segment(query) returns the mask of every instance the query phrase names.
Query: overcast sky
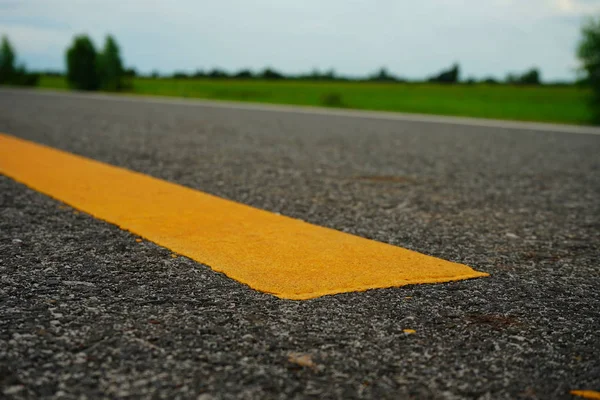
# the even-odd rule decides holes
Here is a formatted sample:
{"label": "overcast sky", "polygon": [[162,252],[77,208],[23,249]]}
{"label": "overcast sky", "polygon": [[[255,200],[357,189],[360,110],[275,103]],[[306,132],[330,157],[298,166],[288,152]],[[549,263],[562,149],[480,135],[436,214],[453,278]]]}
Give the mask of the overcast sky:
{"label": "overcast sky", "polygon": [[460,62],[463,77],[505,76],[508,71],[522,71],[533,66],[541,67],[543,80],[574,79],[577,62],[574,54],[582,20],[585,16],[600,15],[600,0],[212,0],[0,0],[0,34],[7,34],[17,51],[19,59],[32,69],[64,69],[64,53],[74,34],[88,33],[99,47],[105,34],[112,33],[120,44],[125,63],[141,72],[207,69],[219,67],[232,71],[247,67],[256,70],[269,66],[287,73],[308,72],[315,68],[323,70],[334,68],[338,74],[365,75],[383,66],[393,73],[410,78],[423,78],[455,62]]}

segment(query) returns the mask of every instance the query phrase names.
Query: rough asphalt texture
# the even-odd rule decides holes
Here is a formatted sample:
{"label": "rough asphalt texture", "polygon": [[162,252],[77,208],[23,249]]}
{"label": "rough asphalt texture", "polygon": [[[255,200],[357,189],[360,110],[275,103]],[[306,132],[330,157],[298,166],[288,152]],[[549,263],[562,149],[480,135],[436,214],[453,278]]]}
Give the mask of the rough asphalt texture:
{"label": "rough asphalt texture", "polygon": [[[19,398],[265,398],[570,399],[570,389],[600,389],[600,136],[259,111],[46,96],[23,92],[0,92],[0,131],[175,182],[247,204],[468,265],[493,275],[488,278],[445,284],[413,286],[331,296],[303,302],[281,300],[253,290],[184,257],[172,258],[170,251],[147,242],[137,243],[133,235],[65,206],[0,175],[0,397]],[[402,329],[415,329],[417,334],[407,335]]]}

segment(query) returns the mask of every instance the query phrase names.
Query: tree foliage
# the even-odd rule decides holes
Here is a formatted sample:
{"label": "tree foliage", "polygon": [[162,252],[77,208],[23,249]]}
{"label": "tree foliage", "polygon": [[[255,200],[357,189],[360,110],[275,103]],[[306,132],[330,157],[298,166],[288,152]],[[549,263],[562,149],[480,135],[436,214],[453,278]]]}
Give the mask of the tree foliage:
{"label": "tree foliage", "polygon": [[123,88],[123,80],[124,70],[120,54],[120,50],[115,40],[112,36],[108,35],[106,38],[103,50],[97,56],[97,69],[99,86],[102,90],[111,91],[117,91]]}
{"label": "tree foliage", "polygon": [[588,19],[582,28],[582,36],[578,46],[577,54],[582,64],[582,69],[586,74],[585,82],[591,87],[592,91],[591,104],[594,115],[594,122],[600,123],[600,16],[596,19]]}
{"label": "tree foliage", "polygon": [[262,79],[271,80],[275,80],[284,79],[285,77],[284,75],[280,73],[269,67],[263,71],[261,75]]}
{"label": "tree foliage", "polygon": [[14,51],[7,37],[3,35],[0,47],[0,83],[10,83],[14,79],[15,71],[15,66],[16,56]]}
{"label": "tree foliage", "polygon": [[209,72],[208,75],[209,78],[217,79],[221,79],[228,78],[229,76],[227,72],[223,70],[218,68],[215,68]]}
{"label": "tree foliage", "polygon": [[537,85],[541,84],[541,77],[540,79],[541,74],[540,71],[536,68],[532,68],[532,69],[528,71],[521,76],[520,80],[522,84]]}
{"label": "tree foliage", "polygon": [[93,44],[87,35],[80,35],[75,37],[72,46],[68,49],[66,54],[67,74],[67,80],[71,88],[79,90],[97,90],[100,86],[99,81],[99,77],[97,69],[97,55]]}
{"label": "tree foliage", "polygon": [[79,90],[96,90],[100,89],[108,91],[115,91],[126,89],[130,84],[131,79],[135,74],[135,69],[125,70],[121,58],[119,46],[114,38],[110,34],[106,37],[104,46],[101,52],[97,53],[93,43],[87,35],[80,35],[75,37],[72,46],[68,49],[66,54],[67,74],[67,80],[71,88]]}
{"label": "tree foliage", "polygon": [[234,75],[234,78],[241,79],[252,79],[254,76],[251,70],[247,69],[243,69]]}
{"label": "tree foliage", "polygon": [[3,36],[0,45],[0,84],[6,84],[26,86],[33,86],[37,85],[40,76],[37,74],[28,73],[24,65],[16,66],[16,53],[6,36]]}
{"label": "tree foliage", "polygon": [[190,76],[185,72],[183,71],[175,71],[172,75],[171,77],[174,79],[189,79]]}
{"label": "tree foliage", "polygon": [[397,77],[389,73],[385,67],[382,67],[374,74],[369,77],[368,80],[372,81],[381,82],[393,82],[398,81]]}
{"label": "tree foliage", "polygon": [[443,71],[437,75],[430,78],[429,79],[430,82],[445,83],[457,83],[459,80],[460,72],[460,68],[458,64],[454,64],[451,68]]}
{"label": "tree foliage", "polygon": [[134,78],[138,76],[137,70],[134,68],[128,68],[123,71],[123,76],[126,77],[130,78]]}
{"label": "tree foliage", "polygon": [[538,68],[533,68],[520,75],[512,73],[507,74],[506,83],[511,84],[538,85],[541,84],[541,74]]}

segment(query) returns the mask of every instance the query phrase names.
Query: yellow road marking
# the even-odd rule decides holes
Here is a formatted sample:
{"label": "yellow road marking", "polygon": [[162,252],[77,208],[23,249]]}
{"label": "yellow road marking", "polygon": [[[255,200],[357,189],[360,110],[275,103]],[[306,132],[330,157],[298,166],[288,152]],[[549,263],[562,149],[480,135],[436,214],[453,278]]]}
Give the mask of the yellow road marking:
{"label": "yellow road marking", "polygon": [[596,391],[588,390],[574,390],[570,391],[570,394],[584,398],[589,399],[595,399],[600,400],[600,392]]}
{"label": "yellow road marking", "polygon": [[445,282],[487,276],[465,265],[446,261],[405,249],[340,232],[230,201],[176,184],[6,135],[0,134],[0,173],[95,217],[107,221],[172,251],[210,266],[214,270],[222,273],[257,290],[288,299],[308,299],[330,294],[415,284]]}

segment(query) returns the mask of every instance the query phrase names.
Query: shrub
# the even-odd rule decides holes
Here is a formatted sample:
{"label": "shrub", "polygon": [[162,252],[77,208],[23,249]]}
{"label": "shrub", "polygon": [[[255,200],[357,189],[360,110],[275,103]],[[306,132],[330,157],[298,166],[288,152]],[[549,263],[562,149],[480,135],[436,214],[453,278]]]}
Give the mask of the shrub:
{"label": "shrub", "polygon": [[335,92],[325,93],[322,97],[321,95],[320,103],[325,106],[330,107],[336,107],[340,108],[345,107],[345,104],[342,98],[341,94]]}
{"label": "shrub", "polygon": [[491,77],[486,77],[480,82],[490,85],[495,85],[500,83],[497,78]]}
{"label": "shrub", "polygon": [[33,73],[28,73],[23,65],[16,69],[11,83],[21,86],[37,86],[39,81],[39,74]]}

